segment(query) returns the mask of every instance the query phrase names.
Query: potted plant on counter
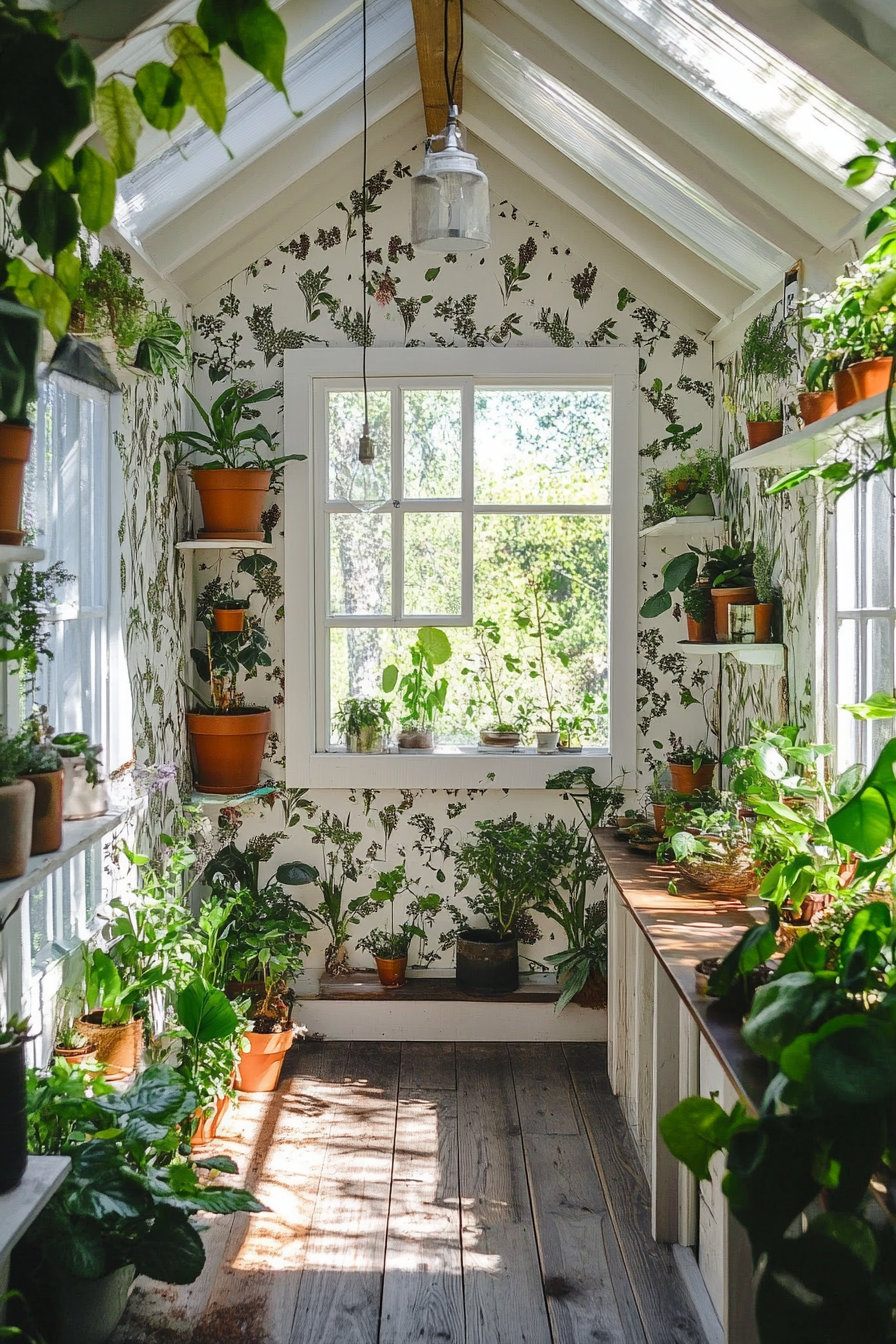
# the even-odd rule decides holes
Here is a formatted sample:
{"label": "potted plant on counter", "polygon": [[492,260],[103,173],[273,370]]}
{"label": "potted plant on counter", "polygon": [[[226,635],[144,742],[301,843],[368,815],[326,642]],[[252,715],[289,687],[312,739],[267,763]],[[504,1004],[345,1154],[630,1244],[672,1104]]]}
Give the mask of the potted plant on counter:
{"label": "potted plant on counter", "polygon": [[666,760],[672,782],[672,787],[676,793],[689,795],[711,786],[716,758],[713,752],[704,742],[695,747],[686,746],[681,738],[672,733],[670,737],[670,746],[666,753]]}
{"label": "potted plant on counter", "polygon": [[80,732],[56,733],[51,740],[61,756],[64,775],[63,798],[63,820],[78,820],[104,815],[108,810],[108,795],[105,782],[100,775],[100,756],[103,750],[102,745],[91,745],[87,734]]}
{"label": "potted plant on counter", "polygon": [[31,839],[31,855],[53,852],[61,848],[63,837],[63,795],[65,775],[60,752],[46,733],[45,714],[38,710],[24,726],[19,736],[22,753],[20,772],[22,778],[31,782],[34,788],[34,804]]}
{"label": "potted plant on counter", "polygon": [[21,876],[26,872],[31,851],[35,790],[34,782],[21,778],[25,763],[25,756],[20,738],[7,736],[0,725],[0,882]]}
{"label": "potted plant on counter", "polygon": [[761,542],[757,545],[752,569],[756,598],[755,603],[731,602],[728,608],[730,637],[733,643],[768,643],[771,638],[771,627],[774,608],[773,601],[772,560],[765,545]]}
{"label": "potted plant on counter", "polygon": [[7,347],[0,363],[0,511],[0,545],[21,546],[25,534],[20,525],[23,488],[32,440],[31,408],[38,400],[36,376],[41,344],[41,318],[39,312],[17,301],[8,287],[0,295],[0,323]]}
{"label": "potted plant on counter", "polygon": [[389,664],[382,672],[382,689],[388,695],[398,687],[398,694],[403,704],[402,728],[398,735],[398,745],[401,752],[432,752],[434,748],[434,722],[437,715],[444,710],[448,686],[447,676],[436,677],[436,669],[447,663],[451,656],[451,645],[443,630],[430,626],[418,629],[416,642],[410,647],[411,670],[401,675],[397,664]]}
{"label": "potted plant on counter", "polygon": [[741,348],[736,393],[737,409],[745,415],[749,448],[757,448],[783,435],[782,399],[785,385],[796,365],[797,353],[790,341],[789,323],[783,318],[777,318],[777,305],[770,312],[758,314],[747,327]]}
{"label": "potted plant on counter", "polygon": [[25,1172],[27,1161],[26,1078],[24,1047],[28,1039],[29,1024],[27,1020],[12,1016],[0,1023],[0,1097],[4,1098],[0,1111],[0,1196],[18,1186]]}
{"label": "potted plant on counter", "polygon": [[187,724],[193,748],[197,788],[205,793],[226,794],[257,787],[271,719],[270,708],[244,704],[244,693],[238,689],[240,676],[250,679],[257,677],[258,668],[271,666],[267,636],[259,616],[250,616],[239,631],[223,632],[209,627],[214,624],[213,613],[206,615],[206,647],[192,647],[191,655],[200,679],[210,686],[210,701],[193,690],[199,705],[187,713]]}
{"label": "potted plant on counter", "polygon": [[[537,829],[513,814],[501,820],[477,821],[472,834],[455,851],[456,892],[466,892],[465,901],[471,913],[484,919],[485,927],[470,927],[466,916],[453,904],[447,906],[456,927],[456,977],[458,988],[472,995],[512,994],[519,986],[518,944],[537,942],[538,930],[530,912],[538,896],[539,862]],[[466,891],[472,881],[476,883],[476,891]]]}
{"label": "potted plant on counter", "polygon": [[[239,429],[243,420],[255,420],[257,404],[283,395],[280,386],[256,390],[252,383],[234,384],[221,393],[207,412],[188,389],[187,394],[202,420],[205,430],[183,430],[169,433],[163,441],[175,445],[175,467],[196,457],[211,459],[193,467],[192,477],[200,496],[205,526],[198,536],[213,539],[264,540],[261,519],[265,496],[275,473],[288,461],[305,461],[303,454],[274,456],[276,432],[272,434],[257,421],[246,429]],[[258,445],[264,445],[269,453],[263,454]]]}
{"label": "potted plant on counter", "polygon": [[342,701],[333,717],[333,726],[337,732],[345,737],[347,750],[353,753],[376,753],[382,751],[391,729],[391,721],[388,703],[380,697],[349,697]]}
{"label": "potted plant on counter", "polygon": [[[402,892],[412,895],[412,884],[407,877],[405,862],[403,859],[395,868],[379,875],[368,899],[377,906],[390,905],[390,929],[376,929],[357,941],[357,948],[368,951],[375,959],[380,983],[386,988],[400,988],[405,982],[408,954],[412,940],[416,937],[426,943],[426,930],[405,918],[396,931],[395,922],[395,901]],[[411,905],[418,910],[430,907],[430,897],[413,898]],[[425,903],[421,908],[420,899]]]}
{"label": "potted plant on counter", "polygon": [[588,902],[588,889],[606,873],[606,867],[596,849],[579,829],[551,818],[537,828],[541,871],[535,907],[538,913],[560,925],[567,939],[567,947],[562,951],[547,956],[546,960],[556,967],[562,990],[555,1009],[559,1013],[572,1001],[594,1008],[607,1007],[607,908],[605,900]]}

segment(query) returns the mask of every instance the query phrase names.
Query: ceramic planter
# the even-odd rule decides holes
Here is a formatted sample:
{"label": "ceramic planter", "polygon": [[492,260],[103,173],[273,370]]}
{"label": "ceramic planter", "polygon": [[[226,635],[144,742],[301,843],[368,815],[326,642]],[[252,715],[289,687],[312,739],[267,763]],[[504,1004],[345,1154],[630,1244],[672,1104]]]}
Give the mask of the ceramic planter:
{"label": "ceramic planter", "polygon": [[698,770],[694,771],[692,764],[667,763],[671,777],[673,791],[682,794],[691,794],[697,791],[711,787],[715,765],[713,761],[706,761],[701,764]]}
{"label": "ceramic planter", "polygon": [[783,923],[795,926],[809,926],[833,900],[834,896],[829,893],[810,892],[804,896],[797,914],[791,906],[788,897],[781,909],[781,918]]}
{"label": "ceramic planter", "polygon": [[99,1279],[82,1279],[68,1274],[55,1264],[52,1271],[52,1288],[56,1310],[56,1330],[53,1336],[54,1344],[104,1344],[111,1337],[124,1314],[129,1294],[136,1272],[133,1265],[124,1266]]}
{"label": "ceramic planter", "polygon": [[518,943],[514,937],[503,937],[491,930],[465,928],[459,933],[456,943],[456,982],[459,989],[471,995],[486,996],[514,993],[519,987]]}
{"label": "ceramic planter", "polygon": [[294,1042],[294,1030],[290,1025],[285,1031],[269,1033],[245,1032],[245,1038],[249,1044],[249,1049],[241,1054],[237,1077],[237,1089],[241,1092],[271,1092],[276,1090],[286,1053]]}
{"label": "ceramic planter", "polygon": [[747,420],[746,425],[748,441],[751,450],[762,446],[781,437],[784,429],[783,420],[769,421],[755,421]]}
{"label": "ceramic planter", "polygon": [[63,794],[65,774],[62,768],[58,770],[22,776],[24,780],[29,780],[34,785],[34,809],[32,826],[31,855],[37,855],[56,851],[61,847],[63,838]]}
{"label": "ceramic planter", "polygon": [[692,499],[685,508],[685,515],[699,517],[713,517],[715,512],[714,505],[711,496],[706,493],[697,493]]}
{"label": "ceramic planter", "polygon": [[79,820],[104,815],[108,810],[108,792],[106,782],[102,781],[95,785],[90,784],[87,778],[85,758],[82,755],[63,759],[64,782],[63,787],[63,820]]}
{"label": "ceramic planter", "polygon": [[730,639],[730,632],[728,614],[729,607],[733,603],[744,604],[756,604],[756,592],[754,587],[748,586],[735,588],[714,588],[710,589],[714,613],[714,624],[716,640],[722,643],[727,643]]}
{"label": "ceramic planter", "polygon": [[187,712],[187,723],[193,750],[195,784],[199,791],[215,794],[228,794],[256,788],[271,721],[270,709],[248,709],[219,714],[197,711]]}
{"label": "ceramic planter", "polygon": [[402,957],[388,958],[375,957],[378,974],[381,985],[386,988],[399,988],[405,983],[407,963],[408,959],[406,955]]}
{"label": "ceramic planter", "polygon": [[856,393],[856,403],[887,391],[889,383],[893,360],[892,356],[879,356],[873,359],[865,360],[849,366],[847,372],[851,375]]}
{"label": "ceramic planter", "polygon": [[4,1098],[0,1111],[0,1195],[17,1187],[25,1172],[27,1161],[26,1080],[24,1043],[20,1042],[0,1048],[0,1097]]}
{"label": "ceramic planter", "polygon": [[32,438],[32,427],[4,421],[0,425],[0,544],[17,546],[22,543],[24,533],[19,526],[25,473],[29,457]]}
{"label": "ceramic planter", "polygon": [[53,1054],[55,1058],[64,1060],[71,1065],[89,1064],[95,1062],[97,1053],[95,1045],[89,1044],[84,1046],[68,1048],[57,1045],[54,1046]]}
{"label": "ceramic planter", "polygon": [[245,540],[264,540],[264,533],[261,524],[261,517],[272,474],[270,470],[255,468],[194,468],[191,474],[199,494],[202,507],[204,526],[199,535],[206,538],[229,538]]}
{"label": "ceramic planter", "polygon": [[800,393],[798,397],[801,417],[805,425],[817,422],[833,414],[837,408],[837,402],[834,390],[833,388],[824,391]]}
{"label": "ceramic planter", "polygon": [[490,729],[480,729],[480,742],[483,746],[509,749],[519,745],[521,736],[519,732],[509,731],[501,731]]}
{"label": "ceramic planter", "polygon": [[557,749],[560,753],[573,754],[581,754],[583,750],[582,744],[575,745],[568,743],[563,743],[558,741],[558,745]]}
{"label": "ceramic planter", "polygon": [[771,642],[771,626],[774,607],[772,603],[761,603],[749,604],[731,603],[728,609],[730,639],[732,643],[761,644]]}
{"label": "ceramic planter", "polygon": [[364,727],[356,734],[346,734],[347,751],[354,753],[372,753],[383,752],[383,735],[381,729],[374,725]]}
{"label": "ceramic planter", "polygon": [[214,607],[213,612],[216,632],[241,632],[244,626],[246,614],[246,608],[224,608]]}
{"label": "ceramic planter", "polygon": [[424,752],[431,753],[434,749],[434,738],[433,729],[417,729],[401,730],[398,734],[398,746],[400,752]]}
{"label": "ceramic planter", "polygon": [[555,731],[540,730],[536,732],[537,748],[537,754],[553,754],[558,750],[559,736],[559,732]]}
{"label": "ceramic planter", "polygon": [[127,1076],[135,1072],[143,1051],[143,1019],[135,1018],[121,1025],[104,1024],[102,1010],[97,1010],[78,1018],[77,1029],[95,1048],[97,1062],[106,1064],[106,1076],[113,1079]]}
{"label": "ceramic planter", "polygon": [[24,875],[31,852],[35,789],[31,780],[20,779],[12,784],[0,786],[0,880],[4,881]]}

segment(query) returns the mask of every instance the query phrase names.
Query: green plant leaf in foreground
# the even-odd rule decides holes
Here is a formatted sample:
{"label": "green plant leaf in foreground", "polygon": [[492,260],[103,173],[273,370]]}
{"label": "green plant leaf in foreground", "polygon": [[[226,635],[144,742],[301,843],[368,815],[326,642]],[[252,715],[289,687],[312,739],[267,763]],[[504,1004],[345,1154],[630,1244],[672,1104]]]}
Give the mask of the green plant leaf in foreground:
{"label": "green plant leaf in foreground", "polygon": [[891,841],[896,827],[896,738],[884,746],[871,772],[857,792],[829,818],[828,825],[833,839],[869,859]]}
{"label": "green plant leaf in foreground", "polygon": [[671,1153],[677,1158],[700,1180],[709,1180],[709,1163],[715,1154],[728,1146],[732,1131],[743,1124],[747,1114],[739,1102],[729,1116],[714,1098],[691,1097],[685,1099],[659,1121],[660,1133]]}

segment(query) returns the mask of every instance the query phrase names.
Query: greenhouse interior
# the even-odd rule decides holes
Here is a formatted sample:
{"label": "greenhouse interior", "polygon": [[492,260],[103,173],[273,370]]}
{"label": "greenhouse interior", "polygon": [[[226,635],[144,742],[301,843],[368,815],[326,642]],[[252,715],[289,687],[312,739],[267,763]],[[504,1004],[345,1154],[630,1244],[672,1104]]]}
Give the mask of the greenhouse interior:
{"label": "greenhouse interior", "polygon": [[0,1339],[26,1344],[896,1344],[896,2],[865,0],[0,0]]}

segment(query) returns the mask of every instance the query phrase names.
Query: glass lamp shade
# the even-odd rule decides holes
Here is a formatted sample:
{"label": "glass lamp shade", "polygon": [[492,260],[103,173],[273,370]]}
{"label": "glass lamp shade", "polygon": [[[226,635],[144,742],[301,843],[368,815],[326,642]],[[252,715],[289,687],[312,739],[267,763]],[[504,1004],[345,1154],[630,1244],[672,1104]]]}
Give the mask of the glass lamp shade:
{"label": "glass lamp shade", "polygon": [[412,207],[411,230],[413,244],[421,249],[445,253],[475,252],[490,245],[490,207],[488,181],[475,156],[464,149],[461,127],[453,116],[439,139],[444,142],[444,149],[432,151],[428,144],[422,169],[412,180]]}

